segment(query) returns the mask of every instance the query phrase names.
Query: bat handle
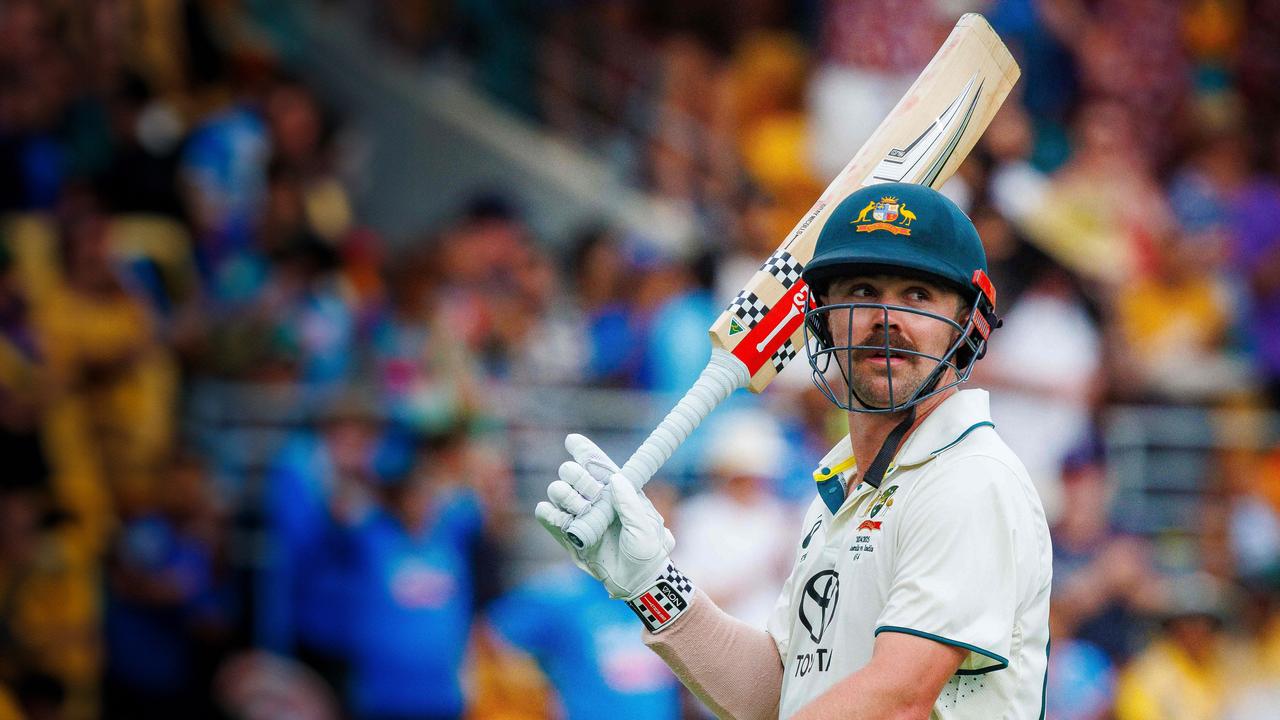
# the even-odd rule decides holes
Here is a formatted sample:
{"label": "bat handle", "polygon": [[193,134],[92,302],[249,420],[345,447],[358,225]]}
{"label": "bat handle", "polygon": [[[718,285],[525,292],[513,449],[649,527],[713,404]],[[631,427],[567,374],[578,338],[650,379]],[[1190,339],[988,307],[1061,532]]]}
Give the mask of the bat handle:
{"label": "bat handle", "polygon": [[[642,488],[703,420],[736,389],[747,386],[751,376],[745,364],[726,350],[714,347],[710,360],[692,387],[665,417],[621,468],[620,472],[633,482],[637,488]],[[603,495],[610,490],[606,487],[589,509],[572,521],[565,532],[577,547],[588,547],[598,542],[615,515],[611,502]]]}

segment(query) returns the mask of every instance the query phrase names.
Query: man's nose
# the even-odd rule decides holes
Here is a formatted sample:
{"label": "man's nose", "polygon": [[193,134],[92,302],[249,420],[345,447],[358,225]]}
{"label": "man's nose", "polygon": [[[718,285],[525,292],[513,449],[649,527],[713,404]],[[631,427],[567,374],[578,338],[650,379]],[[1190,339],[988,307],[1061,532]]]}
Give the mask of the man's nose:
{"label": "man's nose", "polygon": [[887,329],[893,331],[900,329],[900,311],[897,311],[885,308],[877,308],[873,309],[868,309],[870,316],[869,320],[872,330],[882,332]]}

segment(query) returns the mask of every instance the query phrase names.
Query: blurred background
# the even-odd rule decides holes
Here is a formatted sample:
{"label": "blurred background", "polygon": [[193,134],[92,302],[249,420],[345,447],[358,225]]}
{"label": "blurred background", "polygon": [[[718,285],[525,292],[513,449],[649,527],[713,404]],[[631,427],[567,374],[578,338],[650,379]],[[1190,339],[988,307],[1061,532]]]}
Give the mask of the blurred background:
{"label": "blurred background", "polygon": [[[972,216],[986,245],[1006,322],[972,383],[990,390],[997,428],[1027,464],[1052,522],[1056,561],[1047,717],[1058,719],[1280,718],[1280,3],[1275,0],[541,0],[0,0],[0,720],[12,718],[706,718],[641,642],[635,618],[573,567],[530,515],[563,457],[563,434],[583,431],[622,461],[698,373],[710,352],[705,329],[895,103],[963,11],[983,11],[1021,62],[1022,82],[945,192]],[[676,456],[649,489],[679,539],[676,561],[725,608],[761,625],[789,569],[813,464],[842,434],[843,420],[809,384],[807,364],[796,361],[763,396],[737,395]]]}

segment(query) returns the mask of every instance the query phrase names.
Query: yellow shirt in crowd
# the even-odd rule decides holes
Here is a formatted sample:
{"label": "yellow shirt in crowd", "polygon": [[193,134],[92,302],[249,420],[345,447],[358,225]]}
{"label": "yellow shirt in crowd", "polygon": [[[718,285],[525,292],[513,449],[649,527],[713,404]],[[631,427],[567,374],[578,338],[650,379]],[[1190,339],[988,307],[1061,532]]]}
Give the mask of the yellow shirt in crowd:
{"label": "yellow shirt in crowd", "polygon": [[1225,691],[1225,674],[1220,662],[1204,665],[1195,663],[1186,653],[1169,641],[1157,640],[1135,659],[1119,680],[1116,691],[1115,717],[1119,720],[1218,720]]}

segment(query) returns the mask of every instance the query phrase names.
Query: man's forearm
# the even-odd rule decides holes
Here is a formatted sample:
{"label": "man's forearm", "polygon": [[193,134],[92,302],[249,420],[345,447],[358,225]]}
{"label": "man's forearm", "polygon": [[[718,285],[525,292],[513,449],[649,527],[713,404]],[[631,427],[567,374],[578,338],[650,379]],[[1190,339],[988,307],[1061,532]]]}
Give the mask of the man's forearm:
{"label": "man's forearm", "polygon": [[[808,704],[790,720],[846,720],[865,717],[880,720],[927,720],[933,707],[933,698],[916,696],[901,692],[900,683],[884,681],[865,668],[848,677]],[[856,713],[851,714],[851,708],[857,708]]]}
{"label": "man's forearm", "polygon": [[[871,661],[859,670],[841,680],[802,709],[790,720],[846,720],[850,718],[875,718],[879,720],[927,720],[942,689],[956,671],[967,652],[962,648],[903,633],[884,633],[878,636]],[[851,714],[851,708],[856,708],[856,713]]]}
{"label": "man's forearm", "polygon": [[776,645],[768,633],[748,625],[719,609],[703,591],[697,590],[697,598],[686,613],[667,629],[657,634],[645,632],[644,642],[665,661],[690,691],[720,717],[740,720],[777,719],[783,671]]}

